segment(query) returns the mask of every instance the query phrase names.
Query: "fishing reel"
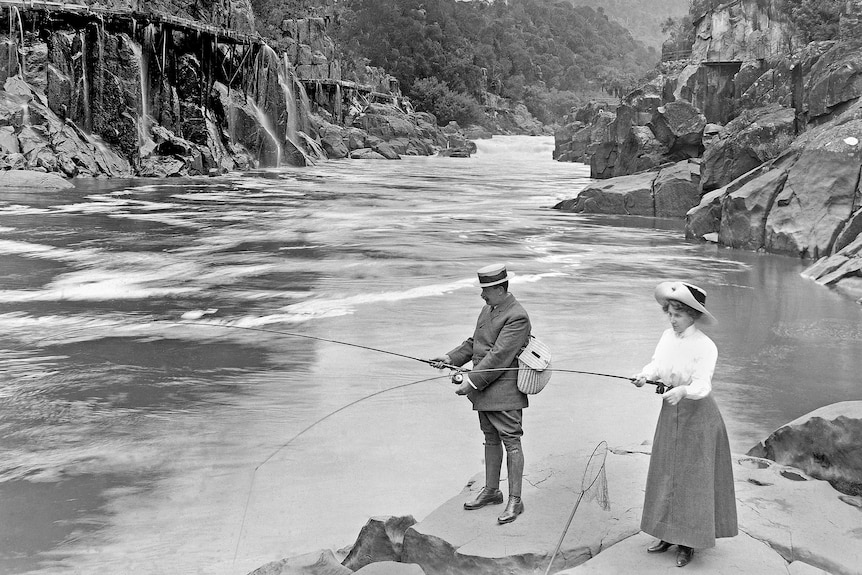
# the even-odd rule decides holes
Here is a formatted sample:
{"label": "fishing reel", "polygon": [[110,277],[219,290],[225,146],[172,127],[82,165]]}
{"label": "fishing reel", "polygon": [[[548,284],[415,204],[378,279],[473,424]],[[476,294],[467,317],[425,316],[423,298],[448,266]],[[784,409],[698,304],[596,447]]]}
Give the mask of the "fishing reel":
{"label": "fishing reel", "polygon": [[672,385],[668,385],[661,382],[656,382],[656,388],[655,393],[661,395],[662,395],[667,391],[673,388],[673,386]]}
{"label": "fishing reel", "polygon": [[464,382],[462,381],[464,380],[463,373],[459,371],[457,371],[453,373],[451,377],[451,382],[454,384],[459,385]]}

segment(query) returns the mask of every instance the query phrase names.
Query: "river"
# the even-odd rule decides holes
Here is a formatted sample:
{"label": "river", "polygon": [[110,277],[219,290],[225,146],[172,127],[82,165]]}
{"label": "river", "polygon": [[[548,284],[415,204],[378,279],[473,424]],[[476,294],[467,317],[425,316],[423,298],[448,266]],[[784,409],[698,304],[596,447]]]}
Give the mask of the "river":
{"label": "river", "polygon": [[[800,277],[803,261],[685,241],[681,221],[568,214],[550,208],[590,182],[587,166],[552,161],[553,138],[494,137],[470,159],[425,157],[389,161],[328,161],[312,166],[188,180],[90,180],[65,191],[0,192],[0,573],[241,574],[279,558],[352,543],[368,516],[410,513],[419,520],[483,468],[481,438],[475,416],[443,376],[415,359],[439,355],[469,336],[482,303],[474,280],[477,267],[505,261],[515,276],[509,288],[531,313],[535,333],[552,346],[555,367],[628,376],[646,363],[666,323],[651,293],[657,282],[688,279],[709,291],[707,305],[721,323],[709,331],[721,351],[714,384],[735,452],[744,452],[782,424],[825,404],[859,398],[860,309],[856,303]],[[525,413],[527,460],[567,449],[588,449],[597,441],[638,443],[652,436],[658,397],[613,378],[558,373]],[[572,425],[586,423],[596,431],[572,436]],[[383,353],[323,340],[335,340],[392,352]]]}

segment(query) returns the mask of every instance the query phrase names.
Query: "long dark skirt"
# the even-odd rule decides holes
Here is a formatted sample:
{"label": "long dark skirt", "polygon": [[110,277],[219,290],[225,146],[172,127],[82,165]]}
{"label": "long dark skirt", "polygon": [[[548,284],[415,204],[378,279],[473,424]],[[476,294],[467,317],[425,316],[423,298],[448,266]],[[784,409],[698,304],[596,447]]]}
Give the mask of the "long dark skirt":
{"label": "long dark skirt", "polygon": [[738,532],[736,506],[730,449],[726,429],[717,405],[711,395],[699,400],[682,399],[675,407],[663,402],[656,429],[647,480],[641,530],[662,540],[699,549],[714,547],[716,538],[736,536]]}

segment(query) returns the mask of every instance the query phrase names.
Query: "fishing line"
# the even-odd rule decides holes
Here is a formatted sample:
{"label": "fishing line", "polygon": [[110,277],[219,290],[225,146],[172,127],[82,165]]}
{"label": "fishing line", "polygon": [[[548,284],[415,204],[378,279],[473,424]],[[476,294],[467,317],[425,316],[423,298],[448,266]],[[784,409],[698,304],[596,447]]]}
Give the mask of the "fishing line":
{"label": "fishing line", "polygon": [[439,375],[402,384],[383,389],[357,399],[327,414],[323,417],[313,422],[292,437],[286,442],[281,445],[253,469],[247,497],[241,522],[240,529],[233,560],[235,565],[239,547],[243,534],[246,517],[252,495],[257,472],[262,466],[273,458],[278,453],[289,446],[290,444],[312,428],[340,412],[367,399],[395,390],[442,378],[448,378],[448,375]]}

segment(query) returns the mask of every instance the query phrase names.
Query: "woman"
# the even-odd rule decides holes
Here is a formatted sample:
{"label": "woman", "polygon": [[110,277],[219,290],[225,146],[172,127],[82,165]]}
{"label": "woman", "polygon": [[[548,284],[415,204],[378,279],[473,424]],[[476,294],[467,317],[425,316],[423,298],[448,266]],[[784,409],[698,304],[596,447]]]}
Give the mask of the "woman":
{"label": "woman", "polygon": [[648,380],[659,381],[669,388],[662,393],[663,402],[655,433],[647,481],[641,530],[660,539],[646,550],[651,553],[664,553],[673,545],[678,545],[677,566],[683,567],[691,560],[694,550],[713,547],[717,538],[735,536],[738,531],[730,449],[726,429],[717,405],[711,394],[711,381],[717,358],[717,347],[698,327],[717,324],[717,319],[705,308],[706,292],[696,286],[681,282],[663,282],[655,289],[655,296],[672,325],[662,335],[651,362],[631,379],[638,388]]}

